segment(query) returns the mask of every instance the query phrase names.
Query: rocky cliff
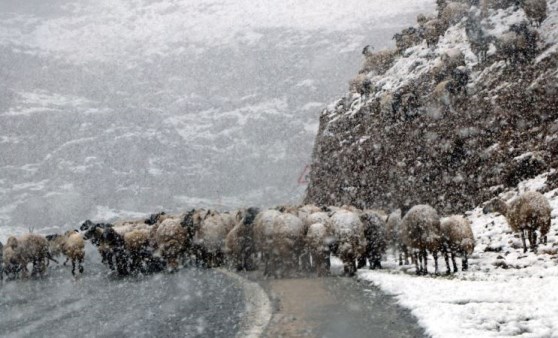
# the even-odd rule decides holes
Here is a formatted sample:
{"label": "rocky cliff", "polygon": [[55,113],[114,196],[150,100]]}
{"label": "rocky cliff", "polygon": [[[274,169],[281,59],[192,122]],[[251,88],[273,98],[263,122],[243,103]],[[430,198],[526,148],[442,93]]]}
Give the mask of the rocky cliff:
{"label": "rocky cliff", "polygon": [[391,51],[374,52],[372,46],[364,49],[365,60],[362,71],[351,83],[351,91],[322,111],[314,149],[312,168],[305,202],[332,205],[351,204],[361,207],[395,208],[421,203],[429,203],[443,212],[461,212],[489,198],[506,186],[515,186],[520,180],[558,166],[558,59],[556,42],[558,38],[558,0],[550,0],[543,9],[540,1],[488,1],[478,3],[474,1],[452,2],[438,1],[438,13],[419,17],[416,25],[395,36],[397,48]]}

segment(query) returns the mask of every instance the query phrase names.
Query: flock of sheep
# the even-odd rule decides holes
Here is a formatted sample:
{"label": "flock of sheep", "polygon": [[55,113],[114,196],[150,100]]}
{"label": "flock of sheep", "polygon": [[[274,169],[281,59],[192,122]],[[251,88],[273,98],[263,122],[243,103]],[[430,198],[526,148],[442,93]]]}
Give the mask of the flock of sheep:
{"label": "flock of sheep", "polygon": [[[398,58],[405,55],[408,49],[426,42],[428,47],[435,46],[451,26],[465,20],[464,28],[471,51],[477,56],[478,64],[493,61],[503,60],[511,66],[532,62],[538,53],[541,42],[540,35],[535,27],[540,26],[547,16],[548,6],[546,0],[457,0],[453,1],[437,0],[438,16],[418,15],[416,26],[409,27],[394,35],[396,45],[394,49],[381,50],[375,52],[368,46],[363,49],[365,60],[358,76],[350,81],[350,90],[365,96],[379,92],[380,88],[375,88],[370,78],[386,73]],[[376,96],[380,112],[387,117],[403,116],[407,120],[416,115],[418,107],[423,106],[427,103],[434,103],[451,111],[454,101],[466,95],[470,74],[465,62],[465,56],[460,49],[450,49],[441,54],[426,79],[402,85],[393,92],[386,92]],[[508,30],[499,36],[489,34],[485,20],[489,9],[504,9],[512,6],[516,9],[522,8],[529,20],[511,25]],[[432,84],[431,94],[425,97],[420,95],[419,84],[424,80]],[[492,46],[496,52],[488,57],[488,51]]]}
{"label": "flock of sheep", "polygon": [[[191,262],[208,268],[222,266],[240,270],[254,270],[262,267],[265,276],[282,277],[301,272],[315,272],[320,277],[330,272],[330,256],[335,255],[343,261],[344,274],[351,276],[368,262],[370,269],[381,268],[381,260],[388,246],[399,252],[399,264],[408,263],[409,256],[414,260],[417,274],[427,274],[428,252],[433,255],[436,273],[438,273],[438,253],[444,256],[448,275],[451,271],[449,260],[451,256],[454,272],[458,271],[455,256],[462,256],[462,270],[467,270],[467,260],[476,243],[469,221],[458,214],[441,219],[436,210],[429,205],[417,205],[409,209],[403,217],[400,208],[387,215],[379,210],[360,210],[351,206],[333,207],[319,207],[312,205],[299,206],[285,206],[261,211],[256,208],[240,209],[234,212],[218,212],[213,210],[199,209],[176,215],[161,213],[151,215],[148,219],[121,221],[110,224],[85,221],[78,230],[69,231],[62,235],[43,236],[33,233],[8,238],[1,251],[0,276],[6,275],[11,279],[28,277],[28,265],[32,264],[34,274],[44,275],[50,261],[61,255],[72,262],[72,274],[76,273],[76,264],[80,273],[84,272],[85,240],[96,246],[104,264],[119,275],[173,271]],[[526,252],[525,232],[534,252],[537,247],[537,230],[543,242],[550,229],[551,209],[548,201],[541,193],[527,192],[508,204],[498,198],[486,203],[485,212],[497,211],[506,216],[512,230],[521,233]]]}

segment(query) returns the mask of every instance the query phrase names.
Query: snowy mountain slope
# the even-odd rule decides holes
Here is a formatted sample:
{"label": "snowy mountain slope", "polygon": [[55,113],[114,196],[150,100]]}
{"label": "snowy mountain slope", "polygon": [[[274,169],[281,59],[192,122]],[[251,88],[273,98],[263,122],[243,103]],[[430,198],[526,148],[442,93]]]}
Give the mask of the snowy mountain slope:
{"label": "snowy mountain slope", "polygon": [[182,209],[196,205],[210,205],[224,208],[249,204],[266,205],[299,200],[303,191],[296,181],[309,159],[316,126],[316,109],[342,91],[357,65],[362,47],[368,43],[388,47],[393,33],[414,20],[418,12],[432,10],[434,1],[395,0],[388,6],[379,1],[306,1],[291,3],[217,0],[207,1],[82,1],[78,3],[65,0],[24,2],[9,0],[0,2],[0,221],[0,226],[44,227],[64,224],[68,226],[86,218],[100,218],[111,215]]}
{"label": "snowy mountain slope", "polygon": [[[385,265],[390,267],[383,272],[359,271],[359,278],[372,282],[387,292],[394,295],[401,305],[410,308],[423,327],[434,337],[508,337],[512,336],[531,337],[556,337],[558,330],[558,296],[555,290],[558,283],[558,189],[549,190],[548,172],[534,179],[522,182],[517,189],[500,194],[501,198],[508,200],[517,196],[518,192],[533,191],[546,191],[545,196],[549,199],[552,209],[552,223],[547,245],[539,245],[539,253],[523,252],[521,241],[518,234],[512,233],[504,217],[499,214],[483,214],[481,206],[467,213],[467,218],[471,221],[476,240],[475,250],[469,262],[469,271],[456,273],[453,277],[417,277],[412,275],[414,266],[397,267],[392,256]],[[445,263],[440,259],[441,271],[445,271]],[[433,264],[430,258],[430,269]]]}
{"label": "snowy mountain slope", "polygon": [[[386,72],[372,71],[366,75],[369,85],[366,92],[350,92],[327,107],[322,114],[314,151],[312,171],[306,201],[321,204],[352,204],[364,207],[390,208],[427,202],[446,212],[456,212],[468,209],[493,195],[493,187],[501,185],[513,186],[518,182],[514,174],[531,176],[557,166],[554,158],[558,149],[553,141],[558,121],[556,106],[556,43],[557,1],[549,0],[548,18],[536,30],[540,37],[532,63],[507,64],[502,54],[497,52],[498,39],[512,26],[527,19],[522,8],[490,9],[485,17],[481,17],[481,10],[473,6],[468,9],[467,15],[478,20],[490,42],[486,60],[481,63],[473,52],[466,31],[467,17],[447,28],[437,43],[430,47],[424,40],[396,54]],[[457,57],[459,71],[467,74],[469,80],[460,93],[448,94],[450,89],[441,86],[454,75],[444,74],[445,61],[460,53],[464,58]],[[523,168],[519,157],[526,153],[538,154],[538,168]]]}

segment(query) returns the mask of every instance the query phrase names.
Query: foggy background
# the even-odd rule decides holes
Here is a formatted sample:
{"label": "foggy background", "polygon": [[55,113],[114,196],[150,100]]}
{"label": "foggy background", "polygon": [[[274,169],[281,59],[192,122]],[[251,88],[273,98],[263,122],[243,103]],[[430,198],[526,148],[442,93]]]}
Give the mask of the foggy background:
{"label": "foggy background", "polygon": [[361,50],[368,43],[379,49],[393,44],[391,37],[396,31],[413,23],[418,12],[433,13],[434,1],[397,0],[261,1],[236,0],[130,1],[98,0],[85,1],[1,0],[0,5],[0,226],[33,227],[72,225],[87,218],[100,220],[165,210],[171,212],[201,205],[225,209],[243,205],[267,206],[301,200],[305,187],[297,181],[310,159],[320,110],[346,92],[348,80],[356,75],[362,59]]}

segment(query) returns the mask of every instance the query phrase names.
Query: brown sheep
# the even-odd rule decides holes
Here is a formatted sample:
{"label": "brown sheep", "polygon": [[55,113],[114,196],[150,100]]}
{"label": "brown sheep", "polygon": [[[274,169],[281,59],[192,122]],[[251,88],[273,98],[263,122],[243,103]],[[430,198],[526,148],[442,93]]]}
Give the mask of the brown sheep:
{"label": "brown sheep", "polygon": [[166,219],[159,225],[155,235],[157,246],[162,258],[165,260],[169,271],[176,271],[179,267],[180,260],[186,250],[186,241],[187,237],[186,230],[181,225],[179,221],[174,219]]}
{"label": "brown sheep", "polygon": [[498,212],[505,216],[508,223],[513,232],[520,232],[524,250],[527,251],[525,236],[526,231],[530,244],[531,250],[536,253],[537,247],[537,237],[536,230],[540,231],[541,242],[546,243],[547,237],[551,224],[551,208],[549,203],[545,196],[538,192],[533,191],[524,193],[508,203],[498,198],[493,199],[484,207],[483,212],[486,213],[494,211]]}
{"label": "brown sheep", "polygon": [[440,18],[444,23],[445,27],[459,23],[467,14],[470,8],[466,4],[455,2],[448,2],[447,4],[440,14]]}
{"label": "brown sheep", "polygon": [[142,264],[143,260],[149,258],[151,254],[152,249],[150,244],[152,240],[151,235],[157,233],[158,226],[153,225],[155,231],[151,233],[151,230],[143,229],[136,229],[131,231],[124,234],[124,246],[129,255],[131,261],[130,266],[131,271],[134,272],[140,271],[142,268]]}
{"label": "brown sheep", "polygon": [[404,244],[409,248],[414,250],[416,270],[416,274],[427,274],[427,251],[430,251],[433,255],[435,263],[435,273],[438,273],[437,253],[440,249],[440,219],[435,209],[428,205],[416,205],[409,210],[402,220],[402,239]]}
{"label": "brown sheep", "polygon": [[440,219],[440,226],[442,238],[442,243],[447,270],[447,274],[451,274],[450,269],[448,254],[451,254],[454,272],[458,271],[455,259],[455,255],[460,255],[462,258],[462,271],[466,271],[468,268],[468,257],[473,253],[475,245],[474,235],[469,221],[461,216],[455,215]]}
{"label": "brown sheep", "polygon": [[365,210],[360,214],[360,218],[363,225],[363,231],[366,243],[365,251],[359,258],[357,268],[363,268],[366,264],[366,259],[368,259],[370,269],[382,269],[381,262],[382,255],[384,255],[387,247],[387,225],[381,212],[370,210]]}
{"label": "brown sheep", "polygon": [[542,23],[547,17],[547,12],[548,8],[546,0],[522,0],[522,7],[526,14],[526,15],[534,26],[540,27]]}
{"label": "brown sheep", "polygon": [[46,271],[46,264],[49,256],[48,243],[44,237],[37,234],[29,233],[16,238],[11,236],[8,240],[6,246],[10,247],[14,251],[12,257],[9,257],[9,260],[15,263],[14,269],[19,269],[22,273],[22,278],[28,278],[27,264],[33,263],[33,269],[32,273],[37,273],[42,277]]}
{"label": "brown sheep", "polygon": [[393,37],[396,43],[396,46],[398,53],[402,53],[409,48],[418,45],[422,41],[420,32],[414,27],[410,27],[405,29],[400,33],[396,33]]}
{"label": "brown sheep", "polygon": [[237,215],[243,215],[239,221],[227,235],[225,242],[225,252],[229,258],[230,264],[239,271],[242,270],[248,271],[253,270],[257,267],[253,261],[253,255],[255,254],[254,231],[254,222],[259,212],[258,208],[248,208],[245,212],[239,211]]}
{"label": "brown sheep", "polygon": [[63,235],[50,235],[46,236],[49,246],[49,251],[51,256],[63,255],[67,258],[63,265],[66,265],[67,261],[71,259],[72,265],[72,275],[75,275],[75,269],[76,261],[78,264],[78,269],[80,273],[83,273],[83,264],[85,253],[85,243],[82,235],[77,232],[72,230],[67,232]]}
{"label": "brown sheep", "polygon": [[391,66],[394,60],[397,55],[397,50],[393,49],[380,50],[376,52],[372,52],[370,47],[366,46],[363,51],[363,54],[365,58],[361,70],[358,72],[361,74],[367,74],[374,71],[374,75],[381,75],[385,73]]}

